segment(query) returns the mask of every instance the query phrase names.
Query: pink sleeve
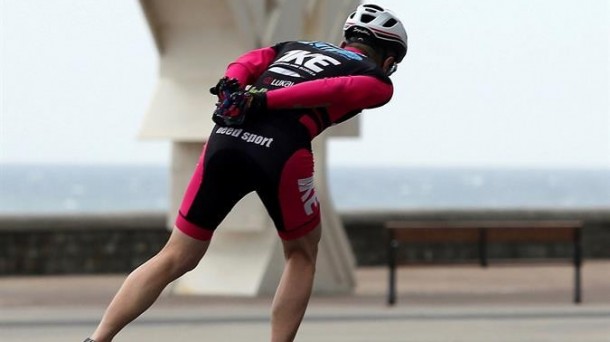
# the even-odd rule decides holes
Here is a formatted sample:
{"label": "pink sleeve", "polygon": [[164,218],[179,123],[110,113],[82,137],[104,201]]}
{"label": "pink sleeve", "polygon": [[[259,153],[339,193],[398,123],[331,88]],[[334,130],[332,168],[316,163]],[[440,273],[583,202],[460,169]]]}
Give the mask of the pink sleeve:
{"label": "pink sleeve", "polygon": [[348,110],[362,109],[376,107],[384,104],[389,101],[393,93],[393,86],[374,77],[370,76],[341,76],[343,77],[327,78],[309,81],[297,84],[293,86],[274,90],[267,92],[267,105],[269,109],[311,108],[322,107],[340,106]]}
{"label": "pink sleeve", "polygon": [[244,86],[252,83],[261,75],[276,56],[276,51],[271,47],[264,48],[253,50],[246,53],[241,56],[235,61],[228,65],[225,75],[230,78],[236,78],[242,86]]}

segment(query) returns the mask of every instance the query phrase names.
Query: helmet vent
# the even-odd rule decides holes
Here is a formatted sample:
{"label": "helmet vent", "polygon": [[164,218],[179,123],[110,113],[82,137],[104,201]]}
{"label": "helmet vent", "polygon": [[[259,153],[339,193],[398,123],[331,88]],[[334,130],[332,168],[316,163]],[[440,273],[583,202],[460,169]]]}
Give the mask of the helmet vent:
{"label": "helmet vent", "polygon": [[374,20],[375,18],[376,17],[368,14],[362,14],[361,17],[361,22],[366,23],[368,23]]}
{"label": "helmet vent", "polygon": [[362,6],[368,11],[371,12],[383,11],[385,10],[381,7],[377,5],[371,4],[366,4]]}
{"label": "helmet vent", "polygon": [[353,19],[355,16],[356,12],[352,13],[349,17],[349,19]]}
{"label": "helmet vent", "polygon": [[393,18],[392,18],[388,20],[381,26],[388,28],[389,28],[397,24],[397,20],[396,20]]}

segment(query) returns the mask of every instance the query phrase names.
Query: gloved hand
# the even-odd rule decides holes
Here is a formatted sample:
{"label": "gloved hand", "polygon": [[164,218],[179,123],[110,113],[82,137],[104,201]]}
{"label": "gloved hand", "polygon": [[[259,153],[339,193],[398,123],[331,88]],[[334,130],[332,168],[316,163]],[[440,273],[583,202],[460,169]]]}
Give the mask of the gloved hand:
{"label": "gloved hand", "polygon": [[213,114],[213,121],[218,124],[224,126],[239,126],[245,123],[247,117],[251,117],[266,109],[266,94],[263,92],[258,92],[256,93],[240,90],[233,93],[223,101],[218,104],[216,109]]}
{"label": "gloved hand", "polygon": [[228,97],[233,93],[240,89],[240,85],[238,80],[234,78],[230,78],[226,77],[221,78],[215,86],[210,88],[209,91],[212,95],[217,95],[220,103],[221,103]]}

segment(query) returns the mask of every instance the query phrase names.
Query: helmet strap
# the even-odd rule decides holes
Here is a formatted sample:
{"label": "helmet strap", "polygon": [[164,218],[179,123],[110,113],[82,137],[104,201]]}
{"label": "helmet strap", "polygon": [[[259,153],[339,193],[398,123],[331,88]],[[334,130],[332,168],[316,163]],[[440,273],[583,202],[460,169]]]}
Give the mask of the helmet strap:
{"label": "helmet strap", "polygon": [[374,40],[368,37],[354,36],[347,39],[347,44],[355,44],[366,47],[367,55],[375,60],[379,63],[382,63],[384,59],[383,58],[384,51],[374,42]]}
{"label": "helmet strap", "polygon": [[[356,44],[363,45],[367,47],[373,51],[367,51],[367,55],[377,61],[381,68],[389,56],[397,57],[394,54],[390,54],[389,49],[374,38],[368,36],[362,35],[354,35],[349,38],[346,41],[347,44]],[[397,64],[395,61],[388,69],[385,74],[388,76],[395,72],[397,68]]]}

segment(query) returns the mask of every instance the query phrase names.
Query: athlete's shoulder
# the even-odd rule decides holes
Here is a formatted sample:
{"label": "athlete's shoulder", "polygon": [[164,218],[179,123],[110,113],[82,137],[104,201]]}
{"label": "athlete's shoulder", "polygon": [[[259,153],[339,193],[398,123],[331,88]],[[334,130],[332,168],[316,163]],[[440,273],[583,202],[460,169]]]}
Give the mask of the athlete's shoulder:
{"label": "athlete's shoulder", "polygon": [[327,42],[319,41],[301,41],[300,43],[310,47],[312,50],[316,50],[323,53],[331,54],[345,60],[361,62],[366,60],[366,56],[355,52],[347,50],[333,44]]}
{"label": "athlete's shoulder", "polygon": [[303,48],[307,44],[303,44],[299,41],[284,41],[276,43],[272,47],[273,49],[277,51],[282,51],[300,48]]}
{"label": "athlete's shoulder", "polygon": [[367,58],[365,56],[352,51],[349,51],[330,43],[321,41],[313,41],[300,40],[296,41],[288,41],[277,43],[273,47],[276,51],[295,50],[296,49],[313,53],[318,53],[335,56],[343,59],[357,61],[363,61]]}
{"label": "athlete's shoulder", "polygon": [[374,77],[379,79],[385,83],[392,84],[391,80],[389,78],[375,62],[365,55],[356,51],[343,48],[327,42],[317,41],[313,41],[309,42],[301,42],[308,45],[309,45],[318,50],[323,51],[336,57],[345,60],[346,64],[346,68],[352,75],[365,75]]}
{"label": "athlete's shoulder", "polygon": [[327,42],[321,41],[315,41],[299,40],[297,41],[284,41],[273,46],[276,51],[276,58],[271,67],[278,67],[280,63],[284,67],[291,67],[299,69],[297,72],[305,71],[315,77],[325,77],[356,76],[360,75],[369,76],[376,78],[387,84],[392,84],[390,79],[374,61],[365,55],[354,50],[349,50]]}

